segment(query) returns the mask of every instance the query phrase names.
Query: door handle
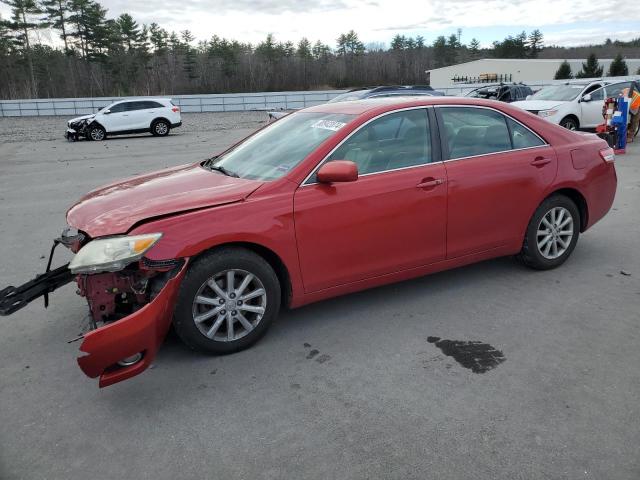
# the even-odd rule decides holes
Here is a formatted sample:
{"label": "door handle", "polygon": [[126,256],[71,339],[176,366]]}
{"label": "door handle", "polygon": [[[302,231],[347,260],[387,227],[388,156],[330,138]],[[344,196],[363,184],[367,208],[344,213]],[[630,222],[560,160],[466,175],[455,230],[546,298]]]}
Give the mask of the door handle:
{"label": "door handle", "polygon": [[530,164],[533,166],[537,167],[541,167],[550,163],[551,159],[544,157],[536,157]]}
{"label": "door handle", "polygon": [[444,179],[435,179],[430,177],[430,178],[425,179],[415,187],[419,188],[430,189],[435,187],[444,183]]}

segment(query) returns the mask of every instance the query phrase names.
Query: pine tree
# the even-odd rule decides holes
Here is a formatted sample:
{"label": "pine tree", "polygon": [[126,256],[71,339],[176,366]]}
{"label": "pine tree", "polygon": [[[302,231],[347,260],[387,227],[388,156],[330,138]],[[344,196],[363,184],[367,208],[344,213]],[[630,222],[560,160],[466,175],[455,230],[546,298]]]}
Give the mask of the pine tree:
{"label": "pine tree", "polygon": [[527,44],[528,54],[529,58],[537,58],[540,52],[543,48],[543,34],[537,29],[536,29],[530,33],[527,40],[528,40]]}
{"label": "pine tree", "polygon": [[468,47],[469,51],[472,56],[473,57],[477,57],[479,53],[480,48],[480,44],[479,41],[475,38],[473,38],[470,42]]}
{"label": "pine tree", "polygon": [[587,58],[587,62],[582,64],[582,70],[576,74],[576,78],[594,78],[601,77],[603,73],[603,68],[599,64],[595,53],[591,53]]}
{"label": "pine tree", "polygon": [[129,14],[125,13],[119,16],[116,21],[123,44],[126,45],[128,52],[137,46],[142,38],[140,28],[137,22]]}
{"label": "pine tree", "polygon": [[41,5],[45,16],[43,19],[49,27],[59,30],[61,33],[60,38],[63,40],[65,52],[69,52],[69,48],[67,36],[67,19],[66,15],[69,10],[69,4],[68,0],[41,0]]}
{"label": "pine tree", "polygon": [[618,53],[610,65],[608,73],[608,76],[614,77],[619,76],[627,76],[629,73],[627,65],[622,55],[623,54]]}
{"label": "pine tree", "polygon": [[565,60],[564,60],[559,67],[554,76],[554,79],[558,80],[565,79],[569,79],[573,78],[573,77],[570,64]]}
{"label": "pine tree", "polygon": [[27,61],[30,80],[31,96],[37,97],[38,93],[38,86],[36,80],[33,61],[32,47],[29,36],[31,31],[44,27],[44,24],[39,21],[36,16],[42,14],[42,11],[35,0],[0,0],[3,3],[10,7],[12,14],[11,21],[5,23],[8,29],[13,32],[14,44],[24,55]]}

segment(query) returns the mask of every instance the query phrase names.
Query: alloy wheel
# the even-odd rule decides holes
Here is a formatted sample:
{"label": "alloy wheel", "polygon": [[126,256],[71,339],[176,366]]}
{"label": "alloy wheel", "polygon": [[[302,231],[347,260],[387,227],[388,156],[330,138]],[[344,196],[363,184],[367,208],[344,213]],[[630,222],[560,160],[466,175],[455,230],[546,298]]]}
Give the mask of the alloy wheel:
{"label": "alloy wheel", "polygon": [[567,250],[571,244],[574,234],[574,224],[572,215],[565,207],[554,207],[543,216],[538,226],[536,235],[537,247],[541,255],[547,259],[555,259],[563,255]]}
{"label": "alloy wheel", "polygon": [[158,122],[155,126],[155,132],[159,135],[163,135],[167,133],[168,129],[168,127],[166,123],[162,122]]}
{"label": "alloy wheel", "polygon": [[93,141],[100,141],[104,139],[104,131],[99,128],[95,128],[91,130],[90,135]]}
{"label": "alloy wheel", "polygon": [[230,269],[218,273],[211,277],[199,288],[194,299],[192,309],[193,320],[199,331],[205,336],[215,341],[228,342],[240,339],[254,330],[262,319],[267,307],[267,295],[262,281],[255,275],[247,271],[238,269]]}

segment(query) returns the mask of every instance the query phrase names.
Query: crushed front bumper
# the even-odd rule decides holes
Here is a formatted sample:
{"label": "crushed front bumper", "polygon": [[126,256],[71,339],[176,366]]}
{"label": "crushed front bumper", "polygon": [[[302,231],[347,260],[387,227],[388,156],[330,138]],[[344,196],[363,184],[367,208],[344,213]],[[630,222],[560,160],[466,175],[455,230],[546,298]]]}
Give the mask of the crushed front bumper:
{"label": "crushed front bumper", "polygon": [[[153,361],[169,329],[180,284],[185,273],[187,262],[185,262],[179,272],[166,283],[158,295],[148,304],[126,317],[85,334],[80,350],[86,353],[77,360],[82,371],[91,378],[100,377],[99,386],[105,387],[142,373]],[[120,366],[118,362],[140,353],[143,358],[132,365]]]}
{"label": "crushed front bumper", "polygon": [[[175,263],[175,267],[169,271],[170,265],[162,265],[162,271],[167,275],[149,301],[133,312],[124,317],[97,327],[95,321],[93,323],[96,328],[80,336],[83,340],[79,350],[85,354],[76,359],[82,371],[91,378],[100,377],[99,386],[105,387],[132,377],[146,370],[153,361],[165,337],[171,323],[179,287],[187,268],[188,258]],[[68,263],[54,270],[49,270],[56,244],[62,243],[58,238],[52,249],[45,273],[18,287],[11,286],[0,290],[0,316],[10,315],[41,296],[45,298],[45,308],[48,304],[48,294],[75,279],[81,287],[83,275],[75,276],[68,268]]]}

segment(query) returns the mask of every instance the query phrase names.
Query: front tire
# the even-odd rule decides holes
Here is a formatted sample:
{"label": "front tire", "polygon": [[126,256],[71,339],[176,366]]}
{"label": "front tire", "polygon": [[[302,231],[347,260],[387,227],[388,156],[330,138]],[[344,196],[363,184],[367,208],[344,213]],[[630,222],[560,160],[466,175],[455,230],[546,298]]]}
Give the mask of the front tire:
{"label": "front tire", "polygon": [[174,326],[178,335],[189,348],[213,354],[228,354],[248,348],[262,337],[279,313],[281,297],[281,289],[277,276],[268,262],[252,251],[236,247],[217,250],[206,254],[198,259],[191,265],[182,282],[174,315]]}
{"label": "front tire", "polygon": [[170,124],[165,120],[160,119],[153,122],[151,126],[151,133],[155,136],[168,136],[170,129]]}
{"label": "front tire", "polygon": [[558,267],[569,258],[577,243],[581,227],[579,210],[571,199],[563,195],[553,195],[545,200],[536,210],[528,225],[522,249],[518,257],[522,263],[531,268],[539,270],[546,270]]}
{"label": "front tire", "polygon": [[561,121],[559,125],[569,130],[574,130],[572,131],[578,130],[579,126],[578,122],[575,118],[571,117],[566,117],[561,120]]}
{"label": "front tire", "polygon": [[87,134],[87,138],[93,141],[102,141],[106,139],[106,130],[101,126],[97,124],[89,126]]}

